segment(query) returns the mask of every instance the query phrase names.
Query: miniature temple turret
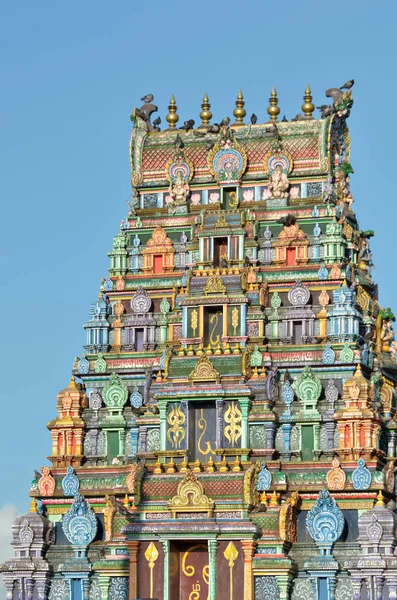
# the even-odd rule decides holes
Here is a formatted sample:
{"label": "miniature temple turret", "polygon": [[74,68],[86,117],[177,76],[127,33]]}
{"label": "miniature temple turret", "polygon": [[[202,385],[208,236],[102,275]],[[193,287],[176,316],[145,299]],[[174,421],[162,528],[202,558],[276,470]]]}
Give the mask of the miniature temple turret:
{"label": "miniature temple turret", "polygon": [[191,118],[180,128],[175,97],[169,101],[166,130],[161,132],[152,95],[144,96],[142,107],[133,109],[130,150],[132,197],[109,256],[109,274],[100,283],[100,294],[90,307],[84,352],[75,359],[70,384],[57,395],[57,415],[49,424],[53,451],[31,483],[32,512],[17,519],[13,531],[15,558],[0,565],[9,600],[133,600],[144,597],[165,600],[364,600],[396,597],[395,469],[397,434],[397,355],[392,309],[380,307],[369,242],[375,232],[361,229],[352,207],[350,141],[347,120],[353,104],[352,91],[329,89],[335,104],[321,107],[321,118],[316,118],[310,86],[306,86],[301,113],[291,121],[278,121],[280,109],[275,88],[271,94],[267,123],[259,123],[255,113],[246,124],[245,100],[239,91],[232,116],[211,124],[212,115],[207,93],[203,97],[198,128]]}

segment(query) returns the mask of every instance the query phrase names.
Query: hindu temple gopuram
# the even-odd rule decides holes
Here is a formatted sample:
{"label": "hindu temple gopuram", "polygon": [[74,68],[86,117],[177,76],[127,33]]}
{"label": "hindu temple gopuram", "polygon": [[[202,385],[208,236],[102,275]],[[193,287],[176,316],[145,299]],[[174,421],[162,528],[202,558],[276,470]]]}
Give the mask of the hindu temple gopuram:
{"label": "hindu temple gopuram", "polygon": [[139,598],[165,600],[376,600],[397,598],[396,512],[397,368],[392,309],[379,306],[377,285],[372,277],[371,231],[360,229],[351,190],[350,138],[347,122],[353,103],[352,82],[325,92],[332,104],[321,106],[317,118],[309,86],[305,90],[301,114],[290,121],[281,117],[276,90],[272,90],[264,124],[254,114],[247,118],[243,95],[240,91],[231,117],[215,123],[207,94],[203,99],[198,123],[188,119],[181,128],[175,98],[171,98],[163,132],[151,94],[133,111],[130,149],[132,194],[109,254],[109,274],[95,291],[87,316],[85,350],[74,362],[70,382],[58,395],[48,427],[53,443],[47,463],[31,482],[31,509],[13,524],[14,557],[0,566],[8,600],[133,600]]}

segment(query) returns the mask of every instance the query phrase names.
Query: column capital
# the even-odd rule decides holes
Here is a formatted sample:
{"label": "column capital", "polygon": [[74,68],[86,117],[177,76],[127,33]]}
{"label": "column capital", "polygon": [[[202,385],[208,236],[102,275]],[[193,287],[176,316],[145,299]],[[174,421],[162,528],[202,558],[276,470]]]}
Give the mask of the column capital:
{"label": "column capital", "polygon": [[241,542],[244,554],[244,561],[247,562],[251,562],[256,548],[256,541],[252,540],[242,540]]}

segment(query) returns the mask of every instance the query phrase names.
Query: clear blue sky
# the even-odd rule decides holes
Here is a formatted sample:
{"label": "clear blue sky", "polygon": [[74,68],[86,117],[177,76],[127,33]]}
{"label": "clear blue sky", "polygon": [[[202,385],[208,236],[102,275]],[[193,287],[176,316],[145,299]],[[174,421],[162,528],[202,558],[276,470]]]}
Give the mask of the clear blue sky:
{"label": "clear blue sky", "polygon": [[220,2],[142,0],[39,2],[7,0],[0,7],[1,84],[0,104],[1,136],[0,152],[1,168],[1,301],[2,327],[1,364],[0,507],[6,503],[28,510],[28,492],[34,468],[41,469],[52,449],[46,423],[55,416],[56,393],[67,385],[74,356],[81,352],[90,302],[97,296],[100,279],[107,274],[109,249],[122,217],[126,214],[130,175],[128,153],[131,110],[145,93],[153,93],[164,122],[170,96],[175,93],[181,121],[197,117],[204,91],[209,94],[215,121],[231,114],[238,90],[243,89],[248,114],[254,111],[263,122],[272,85],[276,85],[282,114],[290,118],[299,112],[306,83],[310,83],[316,105],[325,102],[324,90],[355,77],[354,105],[350,119],[355,206],[362,228],[377,230],[372,246],[382,305],[397,307],[395,270],[396,200],[393,179],[396,168],[397,121],[394,114],[396,103],[396,3],[388,0],[377,4],[363,0],[335,3],[257,0]]}

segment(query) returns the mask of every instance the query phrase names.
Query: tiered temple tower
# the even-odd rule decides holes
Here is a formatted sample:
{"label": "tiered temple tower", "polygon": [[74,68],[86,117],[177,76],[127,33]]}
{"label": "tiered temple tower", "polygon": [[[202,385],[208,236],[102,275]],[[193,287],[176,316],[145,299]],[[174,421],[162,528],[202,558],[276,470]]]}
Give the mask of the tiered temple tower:
{"label": "tiered temple tower", "polygon": [[179,131],[176,101],[171,97],[165,132],[150,117],[156,109],[149,95],[141,109],[134,109],[131,143],[132,198],[111,249],[109,274],[95,293],[87,321],[85,353],[75,360],[71,381],[57,396],[57,416],[48,424],[53,443],[49,462],[31,483],[31,511],[16,520],[13,527],[14,558],[0,566],[9,600],[123,600],[141,598],[168,600],[376,600],[397,598],[397,577],[395,495],[397,369],[392,310],[379,307],[377,287],[371,275],[370,231],[360,230],[350,189],[350,139],[346,121],[353,103],[351,88],[327,90],[333,101],[316,120],[309,86],[305,92],[302,112],[292,121],[278,121],[279,107],[275,89],[271,92],[268,123],[258,124],[254,114],[247,125],[243,94],[239,92],[233,118],[213,125],[208,96],[203,97],[200,127],[189,121]]}

